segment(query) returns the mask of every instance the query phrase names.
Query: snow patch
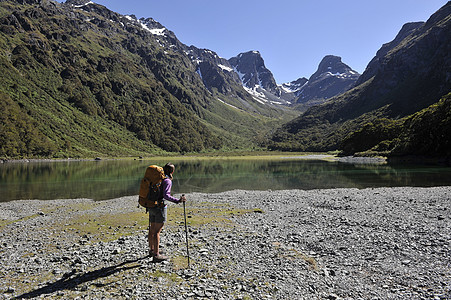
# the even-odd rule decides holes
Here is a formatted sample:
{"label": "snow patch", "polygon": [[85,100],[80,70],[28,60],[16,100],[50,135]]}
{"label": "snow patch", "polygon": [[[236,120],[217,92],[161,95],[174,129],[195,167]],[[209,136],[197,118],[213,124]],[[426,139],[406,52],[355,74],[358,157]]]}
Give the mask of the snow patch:
{"label": "snow patch", "polygon": [[[138,22],[141,26],[144,29],[154,35],[162,36],[166,36],[165,35],[166,28],[149,28],[145,23],[140,20],[138,20]],[[126,17],[130,20],[131,17],[127,16]]]}
{"label": "snow patch", "polygon": [[233,69],[238,75],[242,83],[244,84],[244,80],[243,82],[244,78],[245,74],[244,74],[240,72],[234,67]]}
{"label": "snow patch", "polygon": [[198,65],[204,61],[199,58],[196,59],[192,59],[192,62]]}
{"label": "snow patch", "polygon": [[233,68],[231,68],[227,66],[220,64],[218,64],[218,68],[219,67],[223,70],[225,71],[232,72],[234,71]]}
{"label": "snow patch", "polygon": [[285,93],[290,93],[294,91],[288,86],[285,86],[283,83],[282,85],[278,85],[280,89],[281,88]]}
{"label": "snow patch", "polygon": [[258,90],[260,87],[261,86],[257,85],[253,88],[251,88],[244,86],[243,86],[246,91],[252,95],[256,97],[265,99],[266,98],[264,94],[263,93],[258,91]]}
{"label": "snow patch", "polygon": [[203,80],[202,74],[200,68],[197,68],[196,72],[200,77],[203,82]]}
{"label": "snow patch", "polygon": [[262,104],[267,104],[268,102],[265,95],[261,92],[259,91],[260,87],[261,86],[257,85],[253,88],[249,88],[249,87],[243,85],[243,88],[250,94],[251,94],[254,100]]}
{"label": "snow patch", "polygon": [[213,56],[213,57],[218,58],[217,54],[214,52],[210,50],[207,49],[203,50],[207,53],[208,53]]}
{"label": "snow patch", "polygon": [[86,6],[90,4],[96,4],[94,2],[90,1],[82,5],[73,5],[73,7],[78,8],[80,8]]}
{"label": "snow patch", "polygon": [[159,45],[159,46],[164,48],[166,46],[158,39],[156,39],[156,41]]}
{"label": "snow patch", "polygon": [[292,82],[286,83],[281,84],[283,85],[278,85],[284,92],[289,93],[294,93],[298,92],[309,83],[308,82],[307,80],[303,85],[297,84],[293,84]]}
{"label": "snow patch", "polygon": [[165,36],[165,35],[164,31],[167,29],[163,28],[158,28],[152,29],[148,28],[145,24],[141,23],[140,23],[143,28],[151,33],[151,34],[161,36]]}
{"label": "snow patch", "polygon": [[267,103],[266,99],[262,99],[257,97],[253,97],[254,100],[262,104],[266,104]]}
{"label": "snow patch", "polygon": [[330,72],[326,72],[319,76],[318,78],[322,76],[330,76],[340,78],[348,78],[353,77],[351,76],[357,73],[351,71],[348,73],[340,73],[338,72],[334,73]]}
{"label": "snow patch", "polygon": [[283,102],[275,101],[271,101],[271,104],[281,105],[285,104]]}
{"label": "snow patch", "polygon": [[218,98],[217,99],[217,100],[226,105],[238,110],[241,110],[239,108],[230,104],[225,102],[222,100]]}

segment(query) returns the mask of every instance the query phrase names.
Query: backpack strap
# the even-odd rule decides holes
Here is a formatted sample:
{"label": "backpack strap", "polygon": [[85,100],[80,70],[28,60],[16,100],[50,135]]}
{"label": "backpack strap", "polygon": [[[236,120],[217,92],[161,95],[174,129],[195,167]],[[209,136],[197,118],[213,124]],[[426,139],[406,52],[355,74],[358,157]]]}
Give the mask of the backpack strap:
{"label": "backpack strap", "polygon": [[160,191],[160,195],[157,201],[158,202],[157,206],[159,207],[163,207],[165,204],[164,198],[163,183],[163,182],[170,177],[167,176],[161,181],[159,189]]}

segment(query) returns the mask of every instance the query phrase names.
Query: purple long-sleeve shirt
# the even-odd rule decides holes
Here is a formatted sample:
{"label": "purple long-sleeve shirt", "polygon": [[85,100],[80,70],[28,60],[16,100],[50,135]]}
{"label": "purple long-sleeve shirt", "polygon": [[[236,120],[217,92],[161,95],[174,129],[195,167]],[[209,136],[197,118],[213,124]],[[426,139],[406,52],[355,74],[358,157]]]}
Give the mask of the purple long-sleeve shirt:
{"label": "purple long-sleeve shirt", "polygon": [[171,197],[171,192],[172,182],[169,178],[165,178],[162,182],[162,186],[163,198],[166,200],[176,203],[180,202],[180,200],[172,196]]}

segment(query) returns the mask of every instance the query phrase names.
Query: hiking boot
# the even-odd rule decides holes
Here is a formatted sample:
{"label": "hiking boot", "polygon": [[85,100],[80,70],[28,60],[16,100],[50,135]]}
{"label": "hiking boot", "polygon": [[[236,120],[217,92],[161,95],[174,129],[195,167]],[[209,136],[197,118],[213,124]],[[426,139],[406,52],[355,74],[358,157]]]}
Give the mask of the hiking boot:
{"label": "hiking boot", "polygon": [[[150,257],[154,257],[156,254],[154,254],[150,249],[149,252],[148,256]],[[164,253],[164,251],[160,250],[159,253],[161,255],[165,254]]]}
{"label": "hiking boot", "polygon": [[161,254],[157,254],[159,255],[154,255],[153,257],[153,261],[158,262],[164,261],[168,259],[168,257]]}

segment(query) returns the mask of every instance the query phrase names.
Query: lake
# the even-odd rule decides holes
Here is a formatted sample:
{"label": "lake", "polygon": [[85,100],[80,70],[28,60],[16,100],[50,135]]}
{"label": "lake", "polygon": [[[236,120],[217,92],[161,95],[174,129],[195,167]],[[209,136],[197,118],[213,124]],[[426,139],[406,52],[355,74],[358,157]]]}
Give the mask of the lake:
{"label": "lake", "polygon": [[[443,166],[404,164],[393,165],[385,164],[357,164],[292,158],[236,159],[192,159],[171,161],[176,165],[172,192],[176,194],[193,192],[214,193],[237,189],[250,190],[311,189],[336,188],[355,188],[409,186],[425,187],[451,185],[451,168]],[[168,161],[130,160],[103,160],[97,161],[32,162],[26,163],[0,163],[0,202],[24,199],[41,199],[86,198],[101,200],[130,195],[137,195],[140,181],[148,165],[153,164],[163,165]]]}

